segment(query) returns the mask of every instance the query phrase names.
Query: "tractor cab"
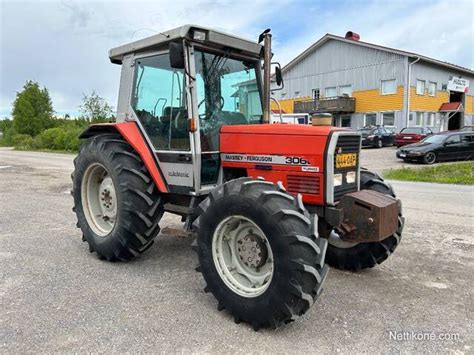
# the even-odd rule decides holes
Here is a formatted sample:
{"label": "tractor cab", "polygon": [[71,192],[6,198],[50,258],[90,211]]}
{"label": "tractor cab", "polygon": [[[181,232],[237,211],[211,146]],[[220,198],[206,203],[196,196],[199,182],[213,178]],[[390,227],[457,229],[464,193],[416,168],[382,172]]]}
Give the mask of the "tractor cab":
{"label": "tractor cab", "polygon": [[117,121],[135,121],[142,129],[156,156],[157,161],[171,192],[201,193],[221,183],[223,176],[220,161],[219,133],[222,125],[242,125],[261,124],[263,119],[261,64],[265,46],[217,31],[195,26],[188,25],[110,50],[110,61],[122,65]]}

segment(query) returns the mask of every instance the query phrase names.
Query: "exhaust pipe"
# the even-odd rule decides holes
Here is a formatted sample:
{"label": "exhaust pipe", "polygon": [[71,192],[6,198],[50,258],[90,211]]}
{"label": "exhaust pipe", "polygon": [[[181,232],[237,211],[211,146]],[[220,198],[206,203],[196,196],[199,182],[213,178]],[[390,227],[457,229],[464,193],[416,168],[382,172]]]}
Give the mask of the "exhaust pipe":
{"label": "exhaust pipe", "polygon": [[270,123],[270,93],[271,61],[272,56],[271,49],[271,43],[272,35],[268,29],[260,36],[263,36],[264,44],[264,53],[263,76],[263,123]]}

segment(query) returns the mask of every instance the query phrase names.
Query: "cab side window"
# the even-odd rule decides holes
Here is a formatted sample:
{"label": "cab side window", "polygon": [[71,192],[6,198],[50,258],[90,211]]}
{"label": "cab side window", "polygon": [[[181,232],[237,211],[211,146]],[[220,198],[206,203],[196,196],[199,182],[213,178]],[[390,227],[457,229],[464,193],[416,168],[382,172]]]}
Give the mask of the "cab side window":
{"label": "cab side window", "polygon": [[190,151],[189,133],[187,127],[188,113],[187,115],[184,75],[184,71],[171,68],[168,54],[163,54],[135,60],[135,75],[132,102],[133,109],[154,146],[158,150],[167,150]]}

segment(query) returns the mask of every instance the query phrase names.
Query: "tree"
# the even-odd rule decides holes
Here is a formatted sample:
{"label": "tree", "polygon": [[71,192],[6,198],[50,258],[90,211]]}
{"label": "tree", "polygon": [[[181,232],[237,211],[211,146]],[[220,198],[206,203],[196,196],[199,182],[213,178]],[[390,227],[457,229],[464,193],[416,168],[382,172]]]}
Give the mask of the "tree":
{"label": "tree", "polygon": [[37,82],[31,81],[27,81],[22,90],[16,94],[16,98],[13,104],[13,109],[12,113],[13,119],[13,125],[16,131],[21,134],[27,134],[33,136],[35,136],[51,126],[53,111],[52,103],[47,88],[41,88]]}
{"label": "tree", "polygon": [[105,99],[101,97],[93,90],[89,96],[84,94],[83,99],[82,105],[79,107],[82,117],[89,122],[106,122],[114,120],[112,106],[109,105]]}

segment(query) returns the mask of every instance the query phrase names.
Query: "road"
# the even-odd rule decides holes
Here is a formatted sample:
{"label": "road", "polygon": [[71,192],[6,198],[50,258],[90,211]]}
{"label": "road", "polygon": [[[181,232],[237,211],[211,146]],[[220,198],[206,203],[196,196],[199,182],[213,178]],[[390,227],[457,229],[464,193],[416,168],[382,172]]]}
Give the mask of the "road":
{"label": "road", "polygon": [[[107,263],[89,253],[75,222],[69,191],[73,157],[69,155],[22,152],[0,149],[0,353],[48,352],[230,352],[299,353],[422,352],[473,353],[473,271],[474,265],[474,187],[401,182],[392,182],[403,203],[403,210],[407,220],[403,240],[393,256],[379,267],[356,274],[331,270],[320,298],[307,314],[290,325],[278,329],[255,332],[247,325],[234,323],[226,312],[218,312],[213,297],[203,292],[204,280],[194,270],[198,260],[190,248],[191,238],[163,235],[158,237],[154,246],[135,261],[127,263]],[[179,227],[177,218],[167,214],[160,225]]]}

